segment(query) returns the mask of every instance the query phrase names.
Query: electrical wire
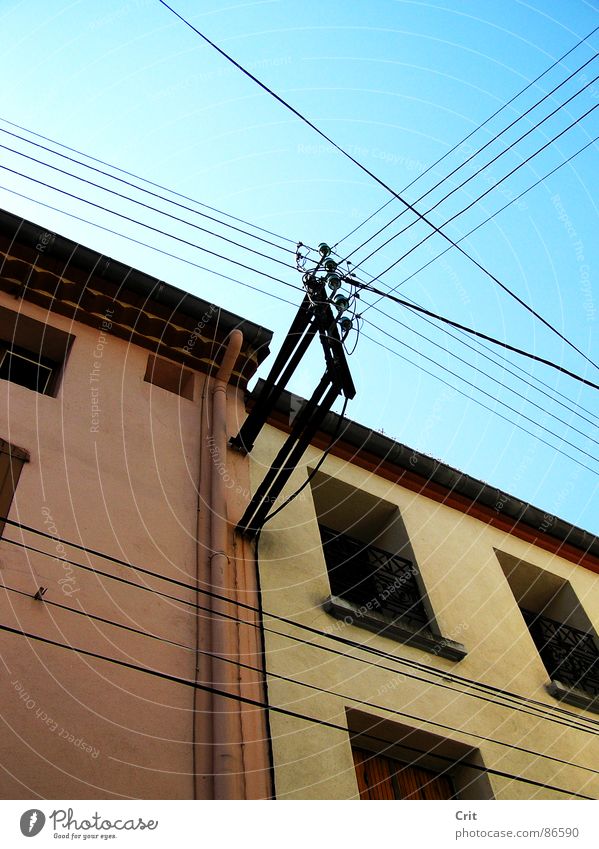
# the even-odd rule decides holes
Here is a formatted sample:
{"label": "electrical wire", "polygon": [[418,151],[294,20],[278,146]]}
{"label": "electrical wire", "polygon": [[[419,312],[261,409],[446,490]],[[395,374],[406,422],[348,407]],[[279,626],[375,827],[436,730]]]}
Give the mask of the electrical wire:
{"label": "electrical wire", "polygon": [[[222,275],[217,272],[216,272],[211,269],[203,269],[209,271],[210,273],[217,274],[221,277],[227,277],[225,278],[244,286],[245,286],[256,291],[261,292],[264,294],[266,294],[276,298],[279,300],[283,300],[285,303],[292,304],[292,302],[282,299],[278,296],[268,292],[264,292],[264,291],[252,286],[249,284],[242,283],[242,282],[237,280],[233,280],[233,278],[230,278],[225,275]],[[147,247],[151,247],[152,249],[157,250],[161,253],[166,253],[170,256],[174,256],[176,255],[168,254],[167,252],[161,251],[161,250],[150,245],[146,245]],[[491,412],[497,412],[490,408],[486,405],[482,404],[483,408]],[[511,420],[504,417],[505,416],[499,416],[502,418],[507,421],[511,422]],[[525,432],[534,437],[534,434],[530,434],[530,432],[525,429],[523,429]],[[196,266],[197,267],[203,268],[203,266],[199,266],[195,263],[191,263],[191,264]],[[174,257],[180,259],[184,262],[189,262],[189,261],[181,259],[180,257]],[[474,384],[469,384],[474,388],[478,388],[473,385]],[[469,396],[468,396],[463,393],[464,397],[469,398]],[[294,288],[298,288],[298,291],[301,291],[298,286]],[[571,456],[566,454],[565,456],[569,457]],[[545,442],[545,439],[540,441]],[[371,339],[371,341],[377,341],[372,339]],[[382,346],[386,348],[387,350],[387,346]],[[409,359],[408,362],[412,362]],[[583,467],[587,468],[589,467],[585,466]],[[108,229],[106,228],[101,228],[104,229]],[[123,237],[126,238],[130,238],[128,237]],[[116,231],[112,231],[110,232],[114,232]],[[134,240],[132,241],[136,241],[138,240]],[[280,282],[284,282],[286,281],[282,281]],[[575,459],[574,462],[576,462]],[[291,284],[286,284],[289,285]],[[549,443],[544,443],[547,444]],[[574,458],[569,458],[572,459]]]}
{"label": "electrical wire", "polygon": [[4,165],[0,165],[0,169],[21,177],[72,199],[113,215],[123,220],[143,227],[153,232],[166,237],[235,265],[251,271],[269,279],[295,289],[299,288],[281,279],[241,262],[232,259],[207,248],[136,219],[91,201],[78,195],[68,192],[55,186]]}
{"label": "electrical wire", "polygon": [[[125,169],[98,158],[20,125],[0,116],[0,120],[8,125],[76,154],[83,156],[92,161],[110,168],[163,191],[167,191],[174,196],[191,202],[204,208],[272,236],[282,241],[294,244],[294,240],[281,235],[219,209],[204,203],[194,198],[152,181]],[[141,191],[146,191],[142,188],[126,181],[121,181]],[[103,174],[107,172],[100,171],[85,163],[78,163]],[[174,202],[160,195],[155,195],[168,202]],[[184,206],[190,211],[200,214],[197,210]],[[63,155],[55,151],[48,150],[58,156]],[[105,174],[113,179],[118,180],[114,175]],[[30,145],[34,143],[29,141]]]}
{"label": "electrical wire", "polygon": [[444,239],[454,247],[522,306],[544,324],[570,347],[578,353],[589,363],[599,370],[599,367],[562,333],[513,292],[494,275],[449,236],[391,187],[383,180],[346,150],[338,144],[304,115],[245,68],[211,40],[163,0],[158,1],[185,25],[264,91],[308,126],[346,158],[397,199]]}
{"label": "electrical wire", "polygon": [[[551,139],[539,149],[533,153],[475,199],[444,222],[440,227],[445,227],[470,209],[503,182],[524,166],[595,110],[599,108],[599,104],[595,104],[582,115]],[[501,288],[536,318],[586,359],[591,364],[599,369],[597,365],[572,343],[558,330],[510,289],[493,275],[494,279]],[[375,276],[374,280],[379,280],[408,256],[436,234],[430,233],[403,254],[380,273]],[[414,221],[372,253],[367,258],[372,256],[394,238],[405,232],[417,222]],[[462,252],[459,246],[461,239],[456,241],[452,240],[452,247],[456,247]],[[472,262],[478,263],[473,258]],[[354,267],[358,268],[360,264]]]}
{"label": "electrical wire", "polygon": [[[271,292],[266,291],[247,283],[238,280],[215,270],[194,262],[190,260],[159,248],[151,243],[147,243],[102,225],[92,220],[77,215],[36,199],[0,184],[0,189],[23,199],[72,219],[89,225],[152,251],[213,275],[272,298],[278,301],[295,307],[296,303]],[[280,279],[278,282],[303,293],[303,289]],[[257,273],[257,269],[252,269]]]}
{"label": "electrical wire", "polygon": [[[477,170],[466,179],[452,189],[425,212],[427,216],[450,197],[474,179],[552,117],[580,94],[595,83],[599,77],[597,76],[549,113]],[[500,138],[502,134],[510,129],[591,62],[598,58],[599,54],[595,55],[585,63],[540,100],[515,119],[498,134],[487,142],[426,192],[416,199],[414,203],[419,203],[464,167],[483,151]],[[390,221],[382,227],[372,236],[345,257],[345,262],[404,215],[407,210],[404,209]],[[397,237],[405,232],[416,222],[412,223],[390,238],[358,264],[358,267]]]}
{"label": "electrical wire", "polygon": [[[369,324],[389,338],[400,343],[404,347],[461,381],[471,388],[477,389],[480,393],[510,411],[542,430],[551,435],[555,435],[553,431],[490,393],[473,384],[465,378],[413,347],[402,341],[392,334],[365,320]],[[576,464],[595,475],[599,474],[599,471],[595,469],[558,447],[527,430],[522,426],[485,405],[476,398],[469,396],[452,385],[442,381],[463,396],[497,415],[534,438],[540,441]],[[596,455],[588,452],[562,437],[561,442],[568,445],[596,462]],[[438,377],[427,370],[426,373],[433,377]],[[402,356],[408,362],[415,365],[412,361]],[[373,341],[372,337],[366,337]]]}
{"label": "electrical wire", "polygon": [[[66,540],[60,539],[63,544],[134,570],[138,572],[219,600],[270,618],[319,637],[324,637],[345,647],[356,649],[418,671],[436,675],[441,681],[437,683],[407,672],[402,673],[407,677],[457,692],[461,691],[442,683],[448,679],[447,673],[416,661],[411,661],[338,635],[329,633],[240,601],[236,601],[213,592],[161,574]],[[522,702],[537,713],[532,713],[519,707],[514,708],[532,716],[541,716],[547,720],[589,731],[589,726],[599,726],[599,721],[577,715],[557,706],[549,709],[547,704],[451,673],[451,681],[507,700],[506,708]],[[163,592],[78,562],[61,557],[61,561],[86,571],[182,604],[191,608],[213,614],[212,609]],[[361,657],[351,656],[329,646],[323,646],[294,635],[284,633],[262,626],[265,631],[344,658],[349,658],[372,666],[372,662]],[[60,538],[6,518],[7,524],[55,541]],[[54,554],[6,537],[3,541],[32,552],[57,559]],[[256,623],[222,612],[217,616],[255,628],[261,627]],[[391,672],[396,670],[378,663],[378,668]],[[485,696],[474,696],[488,701]],[[490,699],[493,704],[504,704]],[[562,722],[560,715],[567,718]]]}
{"label": "electrical wire", "polygon": [[[190,227],[201,232],[222,240],[235,246],[288,268],[293,268],[290,262],[281,260],[264,253],[185,219],[167,212],[151,205],[135,199],[95,182],[36,158],[6,145],[0,144],[0,148],[42,166],[98,189],[148,210]],[[290,254],[289,249],[281,248]],[[274,244],[268,241],[268,245]]]}
{"label": "electrical wire", "polygon": [[[465,359],[441,344],[436,342],[429,337],[396,318],[385,313],[381,310],[375,307],[375,311],[381,316],[390,320],[436,347],[488,379],[490,375],[471,362]],[[514,394],[519,398],[530,404],[547,415],[595,444],[599,446],[599,441],[570,423],[560,417],[503,382],[498,378],[491,379],[500,387]],[[420,350],[407,346],[411,350],[421,355]],[[581,452],[594,459],[595,456],[586,452]],[[575,448],[579,447],[564,440],[568,444]],[[489,357],[484,357],[491,362],[495,362]],[[372,326],[380,330],[377,325],[371,323]],[[554,433],[551,430],[544,428],[550,433]],[[468,346],[473,350],[476,351],[472,346]],[[529,382],[528,386],[533,386]]]}
{"label": "electrical wire", "polygon": [[482,339],[532,360],[543,364],[577,381],[594,389],[599,389],[599,385],[549,360],[514,346],[467,326],[454,321],[394,295],[389,292],[383,292],[375,287],[371,287],[370,284],[364,284],[363,288],[408,308],[409,309],[423,314]]}
{"label": "electrical wire", "polygon": [[[282,715],[341,732],[346,736],[350,733],[348,728],[323,719],[319,719],[285,708],[237,694],[147,667],[120,660],[95,652],[56,641],[30,632],[0,624],[1,631],[58,648],[66,649],[82,656],[96,659],[180,685],[194,688],[259,709]],[[589,799],[593,798],[576,792],[507,772],[460,760],[461,765],[486,773],[566,794],[578,798]],[[366,734],[371,739],[376,740],[375,735]],[[379,739],[389,746],[389,740]]]}
{"label": "electrical wire", "polygon": [[272,519],[299,495],[311,482],[322,466],[327,457],[338,441],[349,398],[345,397],[341,413],[339,415],[337,426],[333,434],[329,444],[322,454],[316,465],[298,489],[293,493],[277,508],[264,519],[263,525]]}
{"label": "electrical wire", "polygon": [[[538,186],[593,145],[599,141],[599,136],[596,136],[540,178],[478,224],[457,240],[458,245],[506,209],[515,203],[530,191]],[[430,260],[390,289],[388,291],[395,291],[422,271],[428,267],[451,250],[453,246],[450,245]],[[373,275],[368,275],[370,283],[375,279]]]}
{"label": "electrical wire", "polygon": [[[458,142],[444,154],[419,174],[401,190],[401,195],[405,192],[443,161],[516,100],[558,65],[581,45],[587,41],[599,30],[599,25],[591,31],[566,52],[562,55],[539,75],[513,96],[492,114]],[[340,239],[333,247],[336,248],[360,229],[387,206],[394,202],[395,198],[391,198],[345,236]]]}
{"label": "electrical wire", "polygon": [[[198,653],[203,657],[216,658],[220,661],[264,676],[259,684],[266,685],[269,678],[279,680],[330,696],[332,692],[313,684],[270,671],[210,651],[199,649]],[[69,613],[82,616],[89,620],[105,624],[191,652],[195,652],[194,648],[168,639],[88,612],[80,608],[75,608],[43,598],[44,605],[56,607]],[[571,762],[527,748],[432,720],[427,719],[427,723],[443,730],[466,734],[470,737],[557,763],[573,766]],[[365,702],[348,694],[336,692],[335,695],[343,701],[351,701],[362,706],[383,711],[415,721],[422,721],[422,717],[372,702]],[[30,593],[3,584],[3,589],[30,599]],[[599,775],[599,770],[576,764],[577,769]],[[430,749],[427,753],[432,754]]]}

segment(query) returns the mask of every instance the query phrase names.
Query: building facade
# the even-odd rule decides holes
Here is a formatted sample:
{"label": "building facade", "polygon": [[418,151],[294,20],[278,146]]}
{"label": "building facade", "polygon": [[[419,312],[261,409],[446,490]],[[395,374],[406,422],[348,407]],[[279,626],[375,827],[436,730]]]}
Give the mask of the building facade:
{"label": "building facade", "polygon": [[264,711],[238,701],[239,696],[264,703],[258,614],[236,605],[238,601],[257,609],[257,590],[244,540],[233,540],[236,512],[248,495],[247,462],[237,454],[227,459],[226,437],[243,415],[245,384],[267,353],[271,333],[195,297],[7,213],[0,214],[0,492],[2,521],[0,540],[0,655],[2,659],[0,790],[1,798],[262,798],[270,795],[270,768]]}
{"label": "building facade", "polygon": [[559,799],[598,798],[599,647],[599,543],[594,536],[347,419],[329,413],[275,506],[295,497],[254,536],[238,533],[237,526],[304,402],[283,391],[248,456],[227,445],[246,418],[247,384],[267,355],[271,332],[18,217],[1,213],[0,232],[0,654],[2,661],[0,796],[4,798],[357,799]]}
{"label": "building facade", "polygon": [[[284,799],[551,799],[596,798],[599,794],[597,726],[599,718],[599,542],[587,533],[380,434],[331,414],[280,498],[300,494],[265,525],[259,538],[259,568],[262,593],[276,797]],[[251,453],[254,489],[283,442],[297,408],[297,397],[283,394]],[[321,468],[315,468],[341,427],[340,434]]]}

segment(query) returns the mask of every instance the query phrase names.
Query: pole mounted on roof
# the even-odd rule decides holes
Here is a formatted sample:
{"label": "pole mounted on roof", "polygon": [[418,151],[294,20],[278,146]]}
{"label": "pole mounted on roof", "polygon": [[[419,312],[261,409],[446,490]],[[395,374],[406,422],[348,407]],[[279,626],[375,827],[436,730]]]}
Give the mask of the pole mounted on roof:
{"label": "pole mounted on roof", "polygon": [[342,394],[347,399],[352,399],[356,393],[345,355],[344,343],[353,326],[352,319],[347,314],[357,295],[340,291],[344,284],[353,285],[349,273],[343,274],[332,257],[330,247],[325,243],[319,244],[317,264],[309,270],[305,269],[307,258],[300,253],[303,245],[299,242],[296,257],[298,270],[302,272],[302,279],[306,293],[283,344],[244,424],[237,435],[230,440],[231,446],[245,453],[251,452],[258,435],[314,338],[319,337],[324,353],[325,371],[314,393],[295,417],[289,436],[257,490],[238,525],[238,531],[251,536],[255,535],[266,521],[269,511],[337,398]]}

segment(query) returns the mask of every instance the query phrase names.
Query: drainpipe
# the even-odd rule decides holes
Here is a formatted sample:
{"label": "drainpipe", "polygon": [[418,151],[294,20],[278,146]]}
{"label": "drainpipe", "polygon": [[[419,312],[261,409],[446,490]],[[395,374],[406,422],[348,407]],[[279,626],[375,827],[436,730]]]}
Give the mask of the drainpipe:
{"label": "drainpipe", "polygon": [[[228,555],[228,533],[226,484],[224,473],[227,448],[226,396],[228,383],[242,346],[243,336],[240,330],[234,329],[229,335],[224,356],[212,387],[212,436],[213,461],[210,465],[210,575],[212,590],[215,594],[235,600],[235,583],[231,561]],[[245,799],[245,784],[243,771],[240,706],[236,698],[223,698],[213,693],[212,708],[212,767],[215,799]],[[239,694],[237,668],[235,664],[219,659],[238,660],[238,652],[236,622],[221,615],[235,616],[235,606],[213,597],[212,606],[210,650],[212,654],[212,685],[217,689],[229,692],[234,696]]]}

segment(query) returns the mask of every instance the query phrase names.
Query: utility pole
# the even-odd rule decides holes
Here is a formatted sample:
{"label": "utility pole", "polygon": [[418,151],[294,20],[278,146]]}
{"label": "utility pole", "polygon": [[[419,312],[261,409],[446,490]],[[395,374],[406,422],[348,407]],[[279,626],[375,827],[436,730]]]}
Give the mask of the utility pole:
{"label": "utility pole", "polygon": [[237,531],[254,537],[266,522],[270,510],[335,401],[342,393],[347,400],[354,398],[356,392],[345,356],[344,343],[353,326],[352,319],[345,315],[356,295],[342,293],[340,289],[344,284],[355,285],[348,274],[341,273],[328,245],[322,242],[318,247],[319,259],[315,267],[306,271],[302,268],[306,261],[300,252],[301,242],[297,252],[298,270],[302,270],[305,295],[281,348],[248,417],[237,435],[231,439],[230,445],[245,453],[251,452],[257,437],[281,394],[316,336],[320,339],[324,354],[325,370],[311,397],[295,418],[288,438],[278,453],[238,524]]}

